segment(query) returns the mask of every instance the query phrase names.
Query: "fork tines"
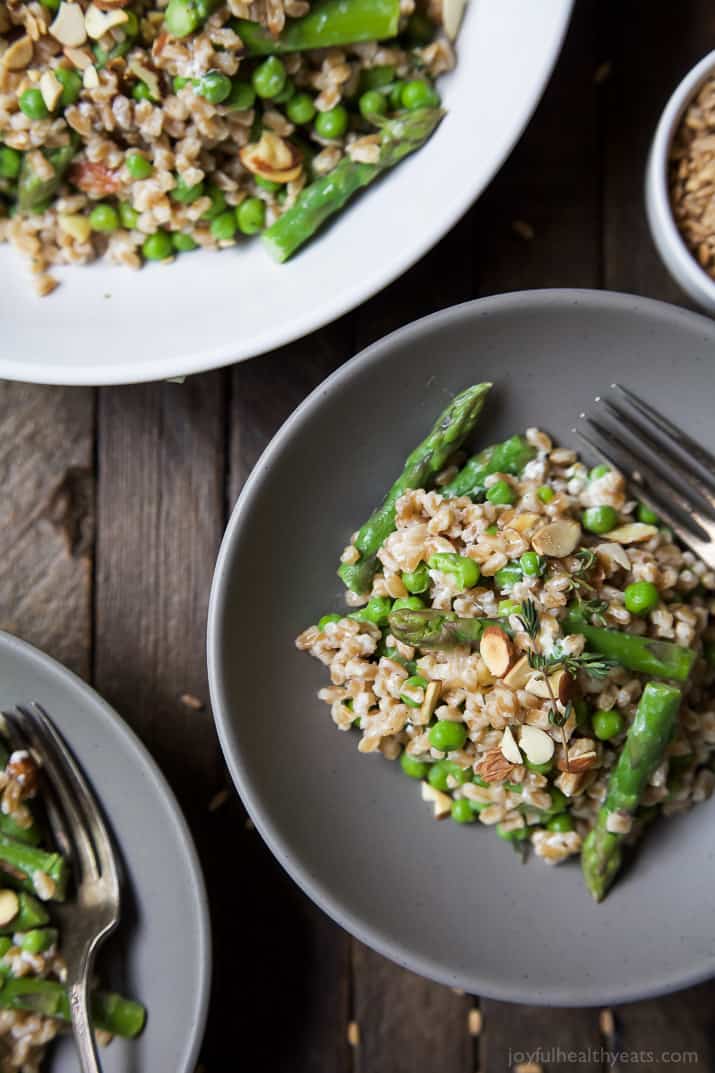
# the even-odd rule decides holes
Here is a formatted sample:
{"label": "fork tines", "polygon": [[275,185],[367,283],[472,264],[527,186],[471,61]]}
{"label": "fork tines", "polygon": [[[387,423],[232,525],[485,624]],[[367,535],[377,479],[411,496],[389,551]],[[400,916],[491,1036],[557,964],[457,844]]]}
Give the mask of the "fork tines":
{"label": "fork tines", "polygon": [[598,419],[581,413],[582,427],[573,431],[602,459],[620,470],[631,484],[637,486],[639,498],[659,515],[682,541],[711,567],[715,568],[715,457],[700,444],[630,390],[614,383],[612,387],[620,399],[598,397],[595,401],[600,411]]}

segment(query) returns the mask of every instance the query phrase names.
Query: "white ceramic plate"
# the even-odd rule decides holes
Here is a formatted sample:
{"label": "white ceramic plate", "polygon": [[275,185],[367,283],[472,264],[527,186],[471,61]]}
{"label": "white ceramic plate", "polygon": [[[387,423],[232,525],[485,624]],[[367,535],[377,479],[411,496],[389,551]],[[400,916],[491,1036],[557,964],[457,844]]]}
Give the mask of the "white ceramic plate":
{"label": "white ceramic plate", "polygon": [[455,71],[439,83],[448,115],[426,147],[369,192],[293,262],[277,267],[257,241],[221,254],[197,253],[179,258],[171,267],[152,265],[137,274],[105,263],[58,272],[63,284],[50,297],[38,299],[16,253],[0,246],[0,378],[60,384],[101,384],[146,381],[201,371],[263,353],[318,328],[358,305],[400,275],[448,231],[482,191],[506,157],[532,113],[556,59],[574,0],[470,0],[458,42],[459,62]]}

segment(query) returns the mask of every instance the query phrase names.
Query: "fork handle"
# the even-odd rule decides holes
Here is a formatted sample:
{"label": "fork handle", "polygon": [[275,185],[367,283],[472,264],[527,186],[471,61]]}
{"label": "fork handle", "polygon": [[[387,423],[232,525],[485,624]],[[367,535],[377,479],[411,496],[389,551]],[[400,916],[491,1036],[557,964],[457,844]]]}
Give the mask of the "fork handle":
{"label": "fork handle", "polygon": [[71,1017],[74,1036],[79,1054],[82,1073],[102,1073],[89,1013],[89,1003],[88,982],[92,959],[90,954],[84,961],[77,978],[68,988]]}

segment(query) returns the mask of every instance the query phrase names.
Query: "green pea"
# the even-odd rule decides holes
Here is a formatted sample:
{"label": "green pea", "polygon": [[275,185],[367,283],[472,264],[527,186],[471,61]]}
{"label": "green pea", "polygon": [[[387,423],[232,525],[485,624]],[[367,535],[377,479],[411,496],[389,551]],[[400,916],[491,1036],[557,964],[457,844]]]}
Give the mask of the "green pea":
{"label": "green pea", "polygon": [[184,88],[191,83],[191,79],[187,77],[177,75],[173,77],[172,82],[172,87],[174,92],[178,94],[180,90]]}
{"label": "green pea", "polygon": [[230,78],[218,70],[211,70],[192,82],[195,92],[213,104],[220,104],[230,96],[233,86]]}
{"label": "green pea", "polygon": [[58,934],[57,930],[52,928],[38,928],[25,932],[22,936],[20,942],[20,946],[22,950],[31,954],[37,955],[46,951],[57,942]]}
{"label": "green pea", "polygon": [[116,209],[112,206],[106,203],[98,203],[92,210],[89,215],[89,220],[93,230],[99,232],[111,232],[117,229],[119,225],[119,217]]}
{"label": "green pea", "polygon": [[347,111],[344,106],[339,105],[327,111],[319,113],[315,119],[314,128],[317,134],[321,137],[327,139],[339,139],[347,132],[349,119]]}
{"label": "green pea", "polygon": [[593,713],[591,720],[594,735],[600,740],[607,741],[615,737],[622,731],[625,724],[625,720],[619,711],[614,709],[610,710],[598,710]]}
{"label": "green pea", "polygon": [[210,207],[201,216],[201,220],[212,220],[225,211],[227,206],[226,200],[223,191],[211,184],[205,192],[209,197],[211,201]]}
{"label": "green pea", "polygon": [[428,774],[430,767],[428,763],[416,759],[404,750],[400,758],[400,762],[403,772],[411,778],[420,779],[424,779]]}
{"label": "green pea", "polygon": [[403,81],[396,81],[390,90],[388,97],[389,103],[392,110],[398,110],[402,108],[402,91],[406,83]]}
{"label": "green pea", "polygon": [[420,610],[424,609],[426,605],[424,600],[417,596],[410,596],[396,599],[393,604],[392,610],[395,611],[402,609],[416,610]]}
{"label": "green pea", "polygon": [[366,606],[357,611],[351,613],[348,617],[353,618],[359,621],[367,621],[379,626],[386,625],[392,606],[392,602],[389,597],[381,596],[372,596]]}
{"label": "green pea", "polygon": [[237,224],[235,212],[231,211],[227,211],[212,219],[210,227],[212,236],[218,241],[227,241],[232,239],[235,235],[237,228]]}
{"label": "green pea", "polygon": [[547,485],[542,485],[537,490],[537,496],[542,503],[547,504],[555,498],[555,491]]}
{"label": "green pea", "polygon": [[74,104],[79,97],[82,87],[82,79],[78,72],[73,69],[62,67],[58,67],[53,72],[56,78],[61,84],[63,88],[59,101],[61,108],[64,109]]}
{"label": "green pea", "polygon": [[275,181],[266,179],[260,176],[254,176],[254,181],[256,185],[270,193],[278,193],[282,188],[282,184]]}
{"label": "green pea", "polygon": [[618,522],[618,515],[615,509],[610,506],[605,505],[587,508],[582,514],[582,522],[584,529],[596,534],[603,534],[608,532],[614,528]]}
{"label": "green pea", "polygon": [[443,792],[447,792],[451,788],[450,784],[460,786],[470,781],[471,770],[462,768],[452,760],[444,759],[433,763],[428,776],[428,780],[433,787]]}
{"label": "green pea", "polygon": [[479,802],[469,799],[470,808],[476,813],[480,813],[490,806],[491,802]]}
{"label": "green pea", "polygon": [[516,500],[517,494],[506,480],[499,480],[490,487],[486,492],[486,499],[490,502],[497,505],[512,505]]}
{"label": "green pea", "polygon": [[19,102],[19,106],[22,112],[29,118],[33,120],[40,120],[48,118],[50,113],[38,88],[33,87],[27,89],[20,95]]}
{"label": "green pea", "polygon": [[142,153],[135,151],[130,151],[125,158],[125,165],[131,178],[137,180],[142,180],[147,178],[153,173],[153,165]]}
{"label": "green pea", "polygon": [[[420,688],[424,690],[428,683],[426,679],[420,675],[416,675],[407,679],[402,686],[413,689]],[[415,700],[406,694],[401,692],[399,696],[401,701],[410,707],[417,708],[421,707],[421,700]]]}
{"label": "green pea", "polygon": [[424,14],[420,12],[415,12],[407,19],[406,31],[407,35],[411,42],[420,45],[425,45],[430,43],[435,33],[435,24]]}
{"label": "green pea", "polygon": [[446,720],[439,720],[429,729],[428,736],[431,746],[442,752],[449,752],[460,749],[466,740],[467,736],[467,730],[464,724]]}
{"label": "green pea", "polygon": [[524,841],[530,837],[530,830],[526,827],[521,827],[509,829],[505,828],[503,824],[496,824],[496,832],[498,836],[505,841],[514,842]]}
{"label": "green pea", "polygon": [[551,805],[547,812],[551,815],[555,815],[564,811],[568,808],[569,800],[563,792],[557,787],[553,785],[547,789],[551,799]]}
{"label": "green pea", "polygon": [[275,56],[270,56],[253,71],[252,81],[253,87],[257,95],[264,99],[274,98],[280,94],[286,83],[287,75],[285,67],[281,60]]}
{"label": "green pea", "polygon": [[545,564],[539,555],[533,551],[528,551],[523,553],[520,558],[519,563],[524,574],[528,576],[539,576],[543,571]]}
{"label": "green pea", "polygon": [[508,592],[523,579],[521,564],[517,562],[511,562],[496,572],[493,577],[495,587],[502,592]]}
{"label": "green pea", "polygon": [[22,161],[22,154],[18,151],[10,147],[4,145],[0,145],[0,177],[11,180],[16,179],[19,174]]}
{"label": "green pea", "polygon": [[142,246],[142,251],[143,255],[146,260],[155,261],[165,260],[171,256],[173,251],[173,246],[170,235],[166,232],[162,230],[158,230],[157,232],[147,237]]}
{"label": "green pea", "polygon": [[335,613],[330,613],[322,616],[319,620],[317,624],[318,629],[322,632],[329,623],[337,622],[341,620],[342,615]]}
{"label": "green pea", "polygon": [[377,90],[371,90],[364,93],[359,99],[358,105],[361,115],[368,120],[375,116],[381,116],[385,114],[387,110],[387,102],[385,96]]}
{"label": "green pea", "polygon": [[132,96],[137,101],[142,101],[147,100],[155,103],[155,100],[148,85],[143,81],[137,81],[132,88]]}
{"label": "green pea", "polygon": [[610,466],[602,463],[595,466],[589,471],[589,478],[591,481],[600,479],[611,471]]}
{"label": "green pea", "polygon": [[203,181],[188,187],[182,176],[178,175],[176,179],[176,185],[169,193],[172,200],[181,204],[191,204],[204,194],[204,186]]}
{"label": "green pea", "polygon": [[169,0],[165,15],[165,27],[171,35],[179,38],[187,36],[195,31],[199,27],[201,20],[195,4],[190,0]]}
{"label": "green pea", "polygon": [[463,824],[475,822],[475,817],[474,812],[469,801],[461,798],[453,801],[452,805],[451,814],[452,819],[458,823]]}
{"label": "green pea", "polygon": [[417,109],[436,106],[439,102],[439,96],[431,85],[427,82],[423,80],[412,80],[405,83],[402,88],[400,96],[402,107],[408,110],[415,110]]}
{"label": "green pea", "polygon": [[657,514],[654,512],[643,503],[639,503],[637,510],[637,520],[643,524],[654,525],[658,525],[660,520]]}
{"label": "green pea", "polygon": [[564,833],[572,831],[574,827],[573,819],[568,812],[564,812],[551,818],[546,825],[547,830],[551,832]]}
{"label": "green pea", "polygon": [[553,769],[553,761],[551,760],[541,763],[534,763],[526,759],[526,766],[529,771],[539,774],[546,775]]}
{"label": "green pea", "polygon": [[703,646],[703,655],[706,662],[710,667],[715,667],[715,641],[706,641]]}
{"label": "green pea", "polygon": [[426,563],[421,562],[415,571],[402,573],[401,578],[405,587],[410,593],[417,594],[427,592],[430,586],[430,577]]}
{"label": "green pea", "polygon": [[265,204],[259,197],[250,197],[243,200],[236,209],[236,217],[239,230],[244,234],[251,235],[259,232],[265,227],[265,219],[266,213]]}
{"label": "green pea", "polygon": [[429,558],[427,566],[432,569],[455,576],[464,590],[475,586],[480,576],[480,570],[478,564],[472,559],[453,553],[435,553]]}
{"label": "green pea", "polygon": [[297,93],[288,102],[285,110],[287,115],[291,122],[297,125],[304,125],[310,123],[316,115],[316,109],[312,97],[306,93]]}
{"label": "green pea", "polygon": [[508,617],[514,614],[518,614],[521,610],[521,604],[516,601],[508,599],[499,601],[497,609],[499,617]]}
{"label": "green pea", "polygon": [[576,718],[576,724],[580,729],[590,724],[591,710],[590,705],[584,699],[579,697],[573,701],[573,708]]}
{"label": "green pea", "polygon": [[488,526],[485,532],[488,535],[497,535],[499,531],[498,526],[495,524]]}
{"label": "green pea", "polygon": [[635,615],[644,615],[657,607],[660,601],[660,596],[656,585],[647,581],[638,581],[628,585],[624,591],[624,603],[627,610]]}
{"label": "green pea", "polygon": [[519,784],[505,781],[502,785],[503,785],[504,789],[510,792],[520,794],[523,792],[523,787]]}
{"label": "green pea", "polygon": [[295,86],[291,78],[286,78],[286,79],[283,89],[273,99],[276,103],[285,104],[290,101],[296,92]]}
{"label": "green pea", "polygon": [[198,244],[190,234],[179,232],[174,232],[171,237],[174,248],[177,252],[191,252],[197,248]]}
{"label": "green pea", "polygon": [[368,91],[382,89],[388,87],[394,82],[395,74],[395,67],[391,65],[382,65],[362,70],[360,75],[359,82],[358,93],[362,94]]}
{"label": "green pea", "polygon": [[128,202],[120,202],[118,209],[119,220],[123,228],[130,230],[135,229],[138,223],[140,214]]}
{"label": "green pea", "polygon": [[232,83],[231,91],[225,101],[225,106],[233,111],[246,111],[254,107],[256,96],[255,91],[250,83],[235,79]]}

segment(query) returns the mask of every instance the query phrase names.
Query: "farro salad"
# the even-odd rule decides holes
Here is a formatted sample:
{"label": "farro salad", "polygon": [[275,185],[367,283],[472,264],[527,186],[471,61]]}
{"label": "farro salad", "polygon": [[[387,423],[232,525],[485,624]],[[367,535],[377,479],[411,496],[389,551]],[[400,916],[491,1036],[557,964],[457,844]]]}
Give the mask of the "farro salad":
{"label": "farro salad", "polygon": [[456,397],[409,459],[385,500],[344,549],[339,570],[350,611],[327,614],[299,635],[296,644],[329,667],[331,684],[319,691],[339,729],[359,731],[358,750],[399,761],[404,774],[420,781],[422,797],[438,817],[491,826],[502,839],[553,864],[580,854],[585,883],[596,900],[604,898],[626,853],[652,821],[684,810],[710,796],[715,780],[715,573],[679,545],[650,508],[630,497],[622,474],[604,464],[588,470],[572,449],[555,446],[546,433],[532,427],[467,459],[461,448],[473,430],[491,385],[480,383]]}
{"label": "farro salad", "polygon": [[39,294],[49,294],[58,283],[48,270],[51,265],[87,263],[104,254],[116,263],[137,269],[147,261],[166,261],[198,247],[223,249],[260,232],[270,254],[282,263],[358,192],[426,141],[443,116],[434,79],[455,65],[453,46],[465,0],[130,0],[0,0],[0,241],[8,240],[29,258]]}
{"label": "farro salad", "polygon": [[[62,956],[62,938],[52,915],[52,904],[64,902],[71,881],[68,861],[48,843],[42,812],[42,775],[32,755],[23,749],[11,752],[6,739],[0,736],[0,1073],[40,1073],[47,1046],[70,1020],[70,1003],[64,984],[67,972]],[[114,1035],[133,1037],[141,1033],[146,1016],[143,1005],[110,992],[95,991],[91,998],[92,1015],[98,1040],[107,1044]]]}

